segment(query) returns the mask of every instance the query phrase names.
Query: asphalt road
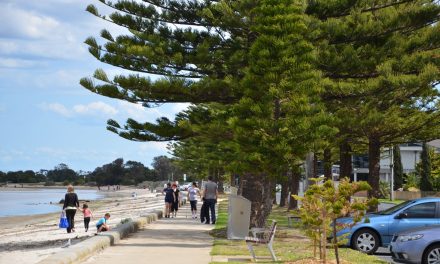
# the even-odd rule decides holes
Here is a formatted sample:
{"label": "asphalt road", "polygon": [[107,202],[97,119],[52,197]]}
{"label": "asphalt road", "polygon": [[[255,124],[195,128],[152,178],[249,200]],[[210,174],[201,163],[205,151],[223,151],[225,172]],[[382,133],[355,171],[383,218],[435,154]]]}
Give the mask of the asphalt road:
{"label": "asphalt road", "polygon": [[376,253],[375,252],[375,256],[376,256],[381,259],[388,262],[389,263],[397,263],[393,261],[392,260],[391,255],[389,250],[387,249],[389,248],[380,247]]}

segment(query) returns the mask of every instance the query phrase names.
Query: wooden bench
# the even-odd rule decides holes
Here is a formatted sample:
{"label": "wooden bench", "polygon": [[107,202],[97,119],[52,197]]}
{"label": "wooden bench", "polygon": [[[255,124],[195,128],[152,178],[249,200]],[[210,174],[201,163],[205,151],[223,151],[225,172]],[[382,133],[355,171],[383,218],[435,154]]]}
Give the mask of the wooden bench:
{"label": "wooden bench", "polygon": [[[273,221],[271,227],[268,229],[261,230],[259,229],[253,229],[252,232],[254,236],[245,238],[246,243],[254,261],[256,261],[256,256],[254,251],[253,246],[258,244],[267,246],[270,252],[273,261],[277,261],[277,259],[273,250],[273,242],[275,235],[277,225],[277,221]],[[263,237],[258,237],[257,234],[259,233],[263,233]]]}
{"label": "wooden bench", "polygon": [[300,223],[301,217],[297,216],[290,215],[288,216],[287,217],[288,223],[288,227],[292,227],[292,222],[298,223],[299,221]]}

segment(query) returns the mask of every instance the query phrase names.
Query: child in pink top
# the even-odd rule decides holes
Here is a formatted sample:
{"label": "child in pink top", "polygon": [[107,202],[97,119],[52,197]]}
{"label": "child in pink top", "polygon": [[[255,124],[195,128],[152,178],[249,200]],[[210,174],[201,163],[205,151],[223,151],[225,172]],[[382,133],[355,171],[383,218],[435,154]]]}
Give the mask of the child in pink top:
{"label": "child in pink top", "polygon": [[84,222],[85,232],[87,232],[89,227],[90,219],[91,221],[92,213],[91,211],[88,207],[88,205],[84,203],[82,209],[79,209],[83,212],[84,218]]}

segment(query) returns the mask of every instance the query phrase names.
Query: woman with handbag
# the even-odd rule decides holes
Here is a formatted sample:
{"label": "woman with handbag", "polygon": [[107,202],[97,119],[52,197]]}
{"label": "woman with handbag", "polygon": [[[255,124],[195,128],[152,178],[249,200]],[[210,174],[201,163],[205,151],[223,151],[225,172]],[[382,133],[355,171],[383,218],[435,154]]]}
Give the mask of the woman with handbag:
{"label": "woman with handbag", "polygon": [[68,221],[69,227],[67,227],[67,233],[75,232],[74,225],[74,219],[76,212],[79,207],[79,202],[78,197],[76,193],[74,193],[74,189],[72,185],[68,185],[67,189],[67,193],[65,195],[63,210],[65,210],[67,219]]}

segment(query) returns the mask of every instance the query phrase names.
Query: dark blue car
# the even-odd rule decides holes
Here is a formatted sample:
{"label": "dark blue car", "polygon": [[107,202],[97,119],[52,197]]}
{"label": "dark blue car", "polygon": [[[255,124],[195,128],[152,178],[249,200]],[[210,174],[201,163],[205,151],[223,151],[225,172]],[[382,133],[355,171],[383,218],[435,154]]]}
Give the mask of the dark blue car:
{"label": "dark blue car", "polygon": [[[348,238],[348,245],[355,249],[368,254],[374,254],[380,246],[385,247],[389,245],[394,234],[399,233],[414,228],[436,225],[440,224],[440,198],[419,198],[421,199],[410,200],[383,211],[367,214],[366,218],[352,227],[348,227],[338,232],[337,236],[343,236]],[[337,219],[338,225],[352,223],[353,219],[350,217]]]}

